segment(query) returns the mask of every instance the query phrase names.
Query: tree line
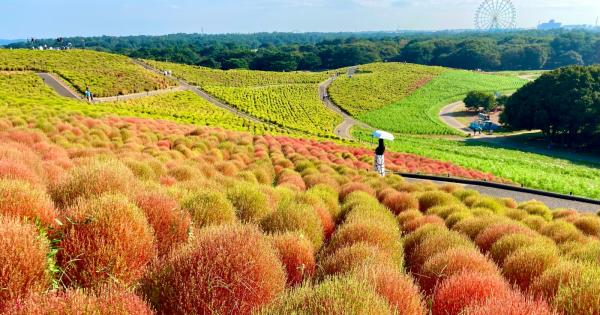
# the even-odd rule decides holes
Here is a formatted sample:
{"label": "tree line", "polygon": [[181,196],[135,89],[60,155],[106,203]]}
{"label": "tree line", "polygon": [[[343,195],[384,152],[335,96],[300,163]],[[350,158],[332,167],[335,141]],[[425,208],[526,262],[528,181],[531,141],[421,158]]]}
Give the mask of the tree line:
{"label": "tree line", "polygon": [[[324,70],[374,62],[397,61],[474,70],[479,69],[486,71],[554,69],[570,65],[588,65],[600,63],[600,32],[556,30],[552,31],[520,31],[487,33],[465,32],[439,32],[421,33],[415,32],[393,33],[380,32],[354,33],[273,33],[209,35],[197,34],[177,34],[161,36],[89,37],[65,38],[64,42],[71,43],[73,48],[83,48],[123,54],[133,57],[175,62],[221,69],[233,69],[238,68],[269,71]],[[32,43],[17,43],[5,46],[11,48],[30,48]],[[56,40],[36,40],[35,45],[54,45]]]}

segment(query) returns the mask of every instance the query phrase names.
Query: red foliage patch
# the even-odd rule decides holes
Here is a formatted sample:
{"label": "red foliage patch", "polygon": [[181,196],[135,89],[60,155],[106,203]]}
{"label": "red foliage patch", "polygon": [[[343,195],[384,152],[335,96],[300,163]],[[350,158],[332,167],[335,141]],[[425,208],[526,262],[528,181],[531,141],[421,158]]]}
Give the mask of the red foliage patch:
{"label": "red foliage patch", "polygon": [[273,237],[273,243],[281,261],[286,269],[287,277],[287,284],[290,286],[301,284],[305,279],[310,279],[314,274],[316,270],[316,262],[313,248],[311,243],[308,239],[296,234],[288,233],[281,235],[277,235]]}

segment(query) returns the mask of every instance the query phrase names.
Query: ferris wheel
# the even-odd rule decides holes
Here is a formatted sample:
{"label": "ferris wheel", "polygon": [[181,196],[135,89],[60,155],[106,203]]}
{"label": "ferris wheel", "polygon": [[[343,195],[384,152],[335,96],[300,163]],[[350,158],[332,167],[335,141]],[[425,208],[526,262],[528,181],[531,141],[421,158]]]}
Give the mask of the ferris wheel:
{"label": "ferris wheel", "polygon": [[516,22],[517,12],[515,7],[511,0],[485,0],[478,9],[475,16],[475,25],[478,30],[499,30],[512,29],[516,28]]}

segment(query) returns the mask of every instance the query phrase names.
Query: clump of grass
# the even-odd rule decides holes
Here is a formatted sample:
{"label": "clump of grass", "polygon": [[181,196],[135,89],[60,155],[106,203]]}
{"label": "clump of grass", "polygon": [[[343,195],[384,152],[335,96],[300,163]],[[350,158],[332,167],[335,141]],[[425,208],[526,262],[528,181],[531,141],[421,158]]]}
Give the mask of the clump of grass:
{"label": "clump of grass", "polygon": [[93,159],[80,166],[71,169],[65,177],[54,186],[50,187],[50,194],[59,207],[65,207],[75,202],[77,198],[87,198],[96,197],[106,193],[120,193],[131,197],[135,184],[135,178],[131,171],[123,164],[117,161],[108,159]]}
{"label": "clump of grass", "polygon": [[412,232],[425,225],[432,225],[445,226],[445,221],[441,218],[435,215],[427,215],[425,216],[418,217],[406,222],[402,226],[402,230],[407,233]]}
{"label": "clump of grass", "polygon": [[399,192],[390,193],[386,198],[384,198],[382,203],[395,214],[397,215],[403,212],[408,210],[419,209],[419,202],[417,198],[412,195],[408,193]]}
{"label": "clump of grass", "polygon": [[582,232],[587,235],[596,237],[600,237],[600,217],[593,215],[585,215],[580,217],[579,217],[573,221],[574,226],[578,228]]}
{"label": "clump of grass", "polygon": [[186,211],[190,215],[195,227],[200,228],[213,225],[230,224],[235,223],[237,220],[235,209],[230,201],[226,198],[224,194],[213,190],[202,190],[204,191],[193,192],[189,194],[182,200],[181,205],[182,209]]}
{"label": "clump of grass", "polygon": [[546,224],[541,230],[541,234],[542,234],[550,238],[557,243],[563,243],[571,241],[581,241],[584,237],[583,233],[573,224],[565,221],[560,220]]}
{"label": "clump of grass", "polygon": [[13,301],[26,297],[28,294],[44,292],[49,287],[51,278],[50,274],[47,269],[47,263],[50,252],[50,245],[48,240],[44,236],[40,236],[35,226],[31,224],[22,222],[15,218],[5,217],[0,214],[0,247],[2,251],[0,258],[0,297],[0,312]]}
{"label": "clump of grass", "polygon": [[154,237],[153,232],[143,212],[121,195],[113,195],[109,194],[87,200],[83,199],[65,211],[67,219],[62,229],[63,237],[59,244],[60,250],[57,255],[57,261],[64,271],[63,281],[69,286],[76,287],[95,288],[108,282],[116,282],[127,285],[133,283],[142,276],[148,263],[155,256]]}
{"label": "clump of grass", "polygon": [[546,270],[537,278],[534,281],[530,288],[530,292],[534,295],[543,298],[548,301],[552,302],[556,295],[560,286],[572,281],[580,281],[581,276],[589,264],[573,261],[565,260],[561,260],[554,266]]}
{"label": "clump of grass", "polygon": [[446,251],[438,253],[427,260],[418,274],[418,281],[422,290],[429,294],[433,292],[437,285],[441,283],[449,277],[467,271],[474,273],[491,274],[496,275],[500,274],[498,267],[484,256],[478,251],[472,248],[452,248]]}
{"label": "clump of grass", "polygon": [[271,214],[273,210],[269,205],[267,198],[261,191],[257,185],[239,182],[237,184],[227,190],[227,197],[233,205],[236,211],[237,216],[242,222],[249,223],[258,223],[263,219]]}
{"label": "clump of grass", "polygon": [[381,297],[385,298],[392,308],[392,311],[399,314],[414,315],[425,315],[425,306],[418,287],[414,283],[411,277],[402,273],[395,267],[387,265],[375,265],[373,266],[367,266],[361,269],[356,272],[358,278],[370,284]]}
{"label": "clump of grass", "polygon": [[356,271],[357,269],[369,266],[386,264],[400,269],[401,265],[393,262],[393,259],[390,254],[383,251],[377,247],[364,243],[357,243],[352,245],[344,247],[323,258],[320,262],[320,271],[323,276],[346,275]]}
{"label": "clump of grass", "polygon": [[582,244],[581,242],[572,242],[561,244],[561,249],[564,255],[569,258],[581,261],[600,264],[600,241],[596,240],[591,240]]}
{"label": "clump of grass", "polygon": [[453,204],[459,202],[453,195],[442,191],[427,191],[417,195],[419,202],[419,208],[422,212],[426,212],[430,208],[437,206],[443,206]]}
{"label": "clump of grass", "polygon": [[314,276],[316,269],[316,263],[315,254],[311,242],[306,238],[301,235],[294,233],[286,233],[272,236],[272,242],[285,269],[287,276],[287,286],[293,286],[298,285]]}
{"label": "clump of grass", "polygon": [[467,238],[465,236],[458,233],[449,231],[449,232],[427,235],[415,249],[407,261],[412,273],[419,273],[424,264],[428,259],[436,254],[440,253],[453,248],[475,248],[474,244]]}
{"label": "clump of grass", "polygon": [[563,314],[569,315],[582,314],[597,314],[600,309],[600,268],[597,266],[592,266],[584,269],[580,276],[579,281],[571,281],[564,283],[559,286],[558,291],[554,300],[553,304],[557,310]]}
{"label": "clump of grass", "polygon": [[367,193],[369,195],[374,197],[376,195],[375,190],[366,184],[358,182],[351,182],[342,186],[339,195],[340,201],[345,201],[346,197],[353,193],[358,191]]}
{"label": "clump of grass", "polygon": [[301,315],[324,314],[353,314],[376,315],[389,315],[393,314],[388,302],[376,292],[374,288],[364,281],[360,281],[353,276],[345,277],[332,277],[327,279],[315,286],[308,283],[297,289],[288,292],[279,298],[270,305],[260,310],[256,315],[275,315],[294,314]]}
{"label": "clump of grass", "polygon": [[30,296],[13,309],[7,314],[16,315],[37,315],[60,314],[120,314],[124,315],[129,314],[151,315],[153,312],[143,299],[134,294],[122,289],[110,288],[102,288],[99,293],[87,292],[83,290],[76,290],[58,291],[45,294],[38,294]]}
{"label": "clump of grass", "polygon": [[478,234],[475,240],[475,244],[484,252],[488,252],[494,244],[497,241],[504,236],[517,233],[532,235],[533,231],[523,226],[517,224],[511,223],[499,223],[488,227]]}
{"label": "clump of grass", "polygon": [[144,211],[149,224],[153,227],[156,240],[157,251],[159,256],[165,255],[173,249],[187,241],[191,222],[190,215],[186,212],[181,210],[177,201],[165,193],[157,191],[140,192],[135,198],[137,207]]}
{"label": "clump of grass", "polygon": [[513,292],[507,296],[497,297],[493,297],[481,303],[469,307],[463,310],[462,315],[487,315],[492,314],[515,315],[555,315],[555,312],[544,300],[538,299],[527,298],[517,292]]}
{"label": "clump of grass", "polygon": [[376,222],[364,223],[360,222],[358,223],[348,223],[341,226],[332,237],[327,247],[327,253],[333,253],[340,249],[354,244],[361,243],[369,244],[378,248],[394,258],[397,263],[401,265],[402,259],[402,247],[400,241],[400,235],[397,229],[390,229]]}
{"label": "clump of grass", "polygon": [[551,221],[553,217],[552,211],[544,204],[541,202],[535,200],[531,200],[520,204],[518,208],[525,210],[530,214],[533,215],[539,216],[543,218],[547,221]]}
{"label": "clump of grass", "polygon": [[506,258],[502,267],[504,276],[512,283],[516,285],[523,291],[527,291],[535,279],[541,275],[548,269],[556,265],[559,261],[559,257],[558,250],[554,247],[541,244],[536,244],[531,246],[520,248]]}
{"label": "clump of grass", "polygon": [[314,250],[319,250],[322,246],[325,238],[324,231],[321,220],[313,208],[308,205],[293,201],[289,201],[279,205],[278,209],[267,217],[261,222],[261,226],[265,231],[273,233],[293,232],[297,232],[308,238],[312,242]]}
{"label": "clump of grass", "polygon": [[511,289],[507,282],[499,275],[475,273],[461,273],[450,277],[443,282],[435,291],[433,295],[432,315],[457,315],[469,307],[483,303],[493,298],[504,299],[511,295]]}
{"label": "clump of grass", "polygon": [[504,236],[494,243],[490,249],[489,253],[491,257],[498,265],[502,266],[506,258],[516,251],[522,248],[528,247],[535,244],[545,244],[549,246],[553,246],[554,244],[551,240],[540,237],[536,237],[524,234],[510,234]]}
{"label": "clump of grass", "polygon": [[42,190],[38,187],[26,182],[18,180],[8,180],[4,179],[0,181],[0,215],[28,220],[32,222],[39,220],[40,223],[48,227],[56,225],[55,219],[59,216],[50,197]]}
{"label": "clump of grass", "polygon": [[238,314],[250,314],[255,310],[272,301],[285,289],[286,275],[276,252],[268,240],[255,226],[225,225],[209,227],[201,230],[191,244],[173,255],[164,263],[156,265],[146,276],[140,289],[158,312],[168,314],[198,314],[227,313],[233,310]]}

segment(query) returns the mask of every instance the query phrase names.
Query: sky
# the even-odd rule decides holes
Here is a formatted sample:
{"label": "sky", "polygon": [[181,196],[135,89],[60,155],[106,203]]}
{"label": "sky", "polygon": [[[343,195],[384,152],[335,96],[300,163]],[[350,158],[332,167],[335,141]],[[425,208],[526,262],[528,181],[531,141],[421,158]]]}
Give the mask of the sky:
{"label": "sky", "polygon": [[[0,38],[6,39],[70,37],[74,36],[121,35],[155,35],[177,33],[247,33],[267,31],[296,32],[317,31],[321,32],[468,29],[473,28],[473,16],[482,0],[100,0],[0,0]],[[600,14],[600,0],[512,0],[518,10],[517,25],[522,28],[534,27],[539,23],[553,18],[566,24],[595,24]]]}

